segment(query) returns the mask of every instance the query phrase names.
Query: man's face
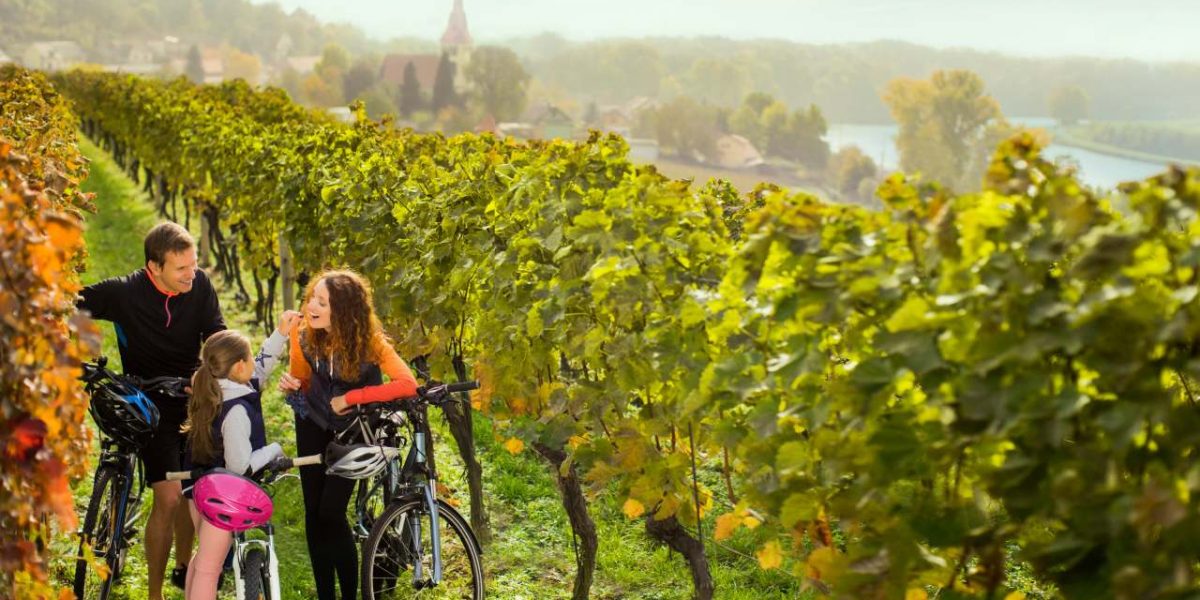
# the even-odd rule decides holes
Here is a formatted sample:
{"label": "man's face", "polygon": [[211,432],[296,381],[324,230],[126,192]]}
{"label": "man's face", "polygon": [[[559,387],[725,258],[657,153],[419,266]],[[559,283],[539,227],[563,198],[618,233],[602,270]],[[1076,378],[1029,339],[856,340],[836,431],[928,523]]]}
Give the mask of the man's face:
{"label": "man's face", "polygon": [[195,279],[197,268],[197,254],[194,247],[180,252],[169,252],[165,254],[164,263],[160,265],[152,260],[147,263],[152,275],[161,287],[167,291],[181,294],[190,291]]}

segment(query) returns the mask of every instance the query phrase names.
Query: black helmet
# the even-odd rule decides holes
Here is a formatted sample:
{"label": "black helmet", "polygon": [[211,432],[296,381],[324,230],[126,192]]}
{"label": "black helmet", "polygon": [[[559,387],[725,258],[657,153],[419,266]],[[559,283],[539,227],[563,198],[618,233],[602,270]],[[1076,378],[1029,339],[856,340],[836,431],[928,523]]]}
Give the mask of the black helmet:
{"label": "black helmet", "polygon": [[108,381],[98,387],[92,394],[89,410],[93,418],[104,433],[121,443],[139,448],[143,446],[157,428],[159,420],[159,411],[141,390],[121,381]]}

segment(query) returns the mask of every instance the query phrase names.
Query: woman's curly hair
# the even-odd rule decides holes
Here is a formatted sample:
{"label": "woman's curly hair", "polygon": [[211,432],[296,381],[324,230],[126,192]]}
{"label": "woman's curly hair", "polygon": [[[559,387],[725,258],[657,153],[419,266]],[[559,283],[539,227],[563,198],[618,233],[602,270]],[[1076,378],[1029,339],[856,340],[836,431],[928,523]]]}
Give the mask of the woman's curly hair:
{"label": "woman's curly hair", "polygon": [[322,273],[313,279],[307,287],[304,299],[305,307],[311,299],[316,286],[323,282],[328,292],[330,308],[330,327],[326,329],[313,329],[309,327],[307,313],[301,331],[300,344],[305,354],[331,360],[336,378],[346,381],[357,381],[362,363],[372,360],[373,354],[372,341],[383,331],[374,309],[370,285],[361,275],[348,270],[330,270]]}

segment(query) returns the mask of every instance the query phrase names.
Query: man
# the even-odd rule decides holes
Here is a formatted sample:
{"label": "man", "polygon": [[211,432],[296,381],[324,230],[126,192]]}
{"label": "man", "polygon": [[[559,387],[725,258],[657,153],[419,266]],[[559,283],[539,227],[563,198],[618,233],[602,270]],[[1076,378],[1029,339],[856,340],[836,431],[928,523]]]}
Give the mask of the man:
{"label": "man", "polygon": [[[91,313],[93,318],[114,322],[124,373],[146,378],[165,376],[190,378],[198,364],[200,347],[208,336],[225,328],[216,293],[204,272],[197,269],[197,254],[193,238],[182,226],[168,222],[153,227],[144,239],[145,267],[129,275],[108,279],[83,289],[78,307]],[[173,536],[175,543],[176,567],[172,574],[172,582],[182,589],[194,534],[188,509],[182,500],[181,483],[165,480],[165,473],[179,470],[186,439],[179,429],[187,416],[187,400],[151,395],[160,412],[160,422],[157,430],[140,454],[145,470],[145,478],[153,492],[153,502],[145,534],[145,551],[149,574],[149,600],[163,600],[162,587]]]}

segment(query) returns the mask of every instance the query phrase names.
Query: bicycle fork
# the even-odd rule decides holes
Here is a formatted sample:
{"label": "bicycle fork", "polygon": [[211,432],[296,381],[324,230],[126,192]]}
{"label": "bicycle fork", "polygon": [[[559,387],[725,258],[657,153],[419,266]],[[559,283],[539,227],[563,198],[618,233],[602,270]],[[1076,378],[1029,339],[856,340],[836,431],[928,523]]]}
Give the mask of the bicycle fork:
{"label": "bicycle fork", "polygon": [[[434,587],[440,584],[442,577],[442,569],[439,516],[436,498],[436,479],[430,476],[427,480],[423,491],[430,517],[431,536],[432,566],[433,573],[428,587]],[[422,584],[421,565],[419,558],[422,554],[420,524],[419,518],[410,528],[415,554],[413,578],[418,587]],[[426,464],[425,445],[425,436],[423,432],[415,432],[415,445],[418,454],[417,458],[420,464]]]}
{"label": "bicycle fork", "polygon": [[267,560],[267,577],[269,581],[263,582],[267,587],[266,591],[268,600],[281,600],[281,590],[279,581],[279,563],[274,544],[274,527],[269,523],[259,528],[267,535],[267,540],[247,540],[243,534],[238,534],[235,538],[235,558],[233,562],[235,582],[235,597],[239,600],[246,600],[245,587],[242,570],[242,566],[246,554],[250,548],[257,547],[264,549]]}

